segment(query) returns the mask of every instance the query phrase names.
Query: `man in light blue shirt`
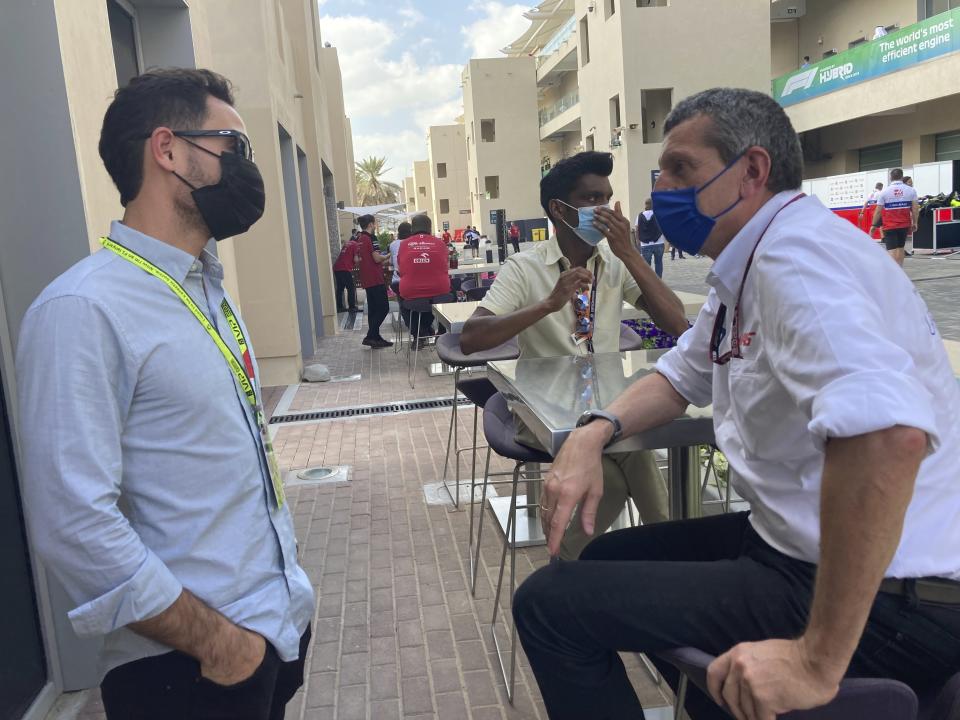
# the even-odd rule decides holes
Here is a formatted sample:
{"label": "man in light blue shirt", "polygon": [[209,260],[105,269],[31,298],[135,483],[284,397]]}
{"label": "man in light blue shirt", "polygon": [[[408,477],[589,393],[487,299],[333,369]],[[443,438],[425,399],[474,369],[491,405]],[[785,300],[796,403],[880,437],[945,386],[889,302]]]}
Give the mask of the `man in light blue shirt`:
{"label": "man in light blue shirt", "polygon": [[23,420],[24,504],[35,547],[77,604],[68,616],[80,636],[104,636],[101,689],[108,718],[283,718],[285,705],[301,683],[314,601],[311,583],[297,562],[294,530],[259,405],[261,388],[248,334],[222,284],[223,267],[204,247],[211,236],[220,239],[245,232],[263,214],[263,185],[227,80],[203,70],[159,70],[140,75],[118,92],[105,117],[99,151],[127,209],[122,222],[113,222],[106,248],[81,261],[48,286],[25,315],[17,355],[20,413]]}

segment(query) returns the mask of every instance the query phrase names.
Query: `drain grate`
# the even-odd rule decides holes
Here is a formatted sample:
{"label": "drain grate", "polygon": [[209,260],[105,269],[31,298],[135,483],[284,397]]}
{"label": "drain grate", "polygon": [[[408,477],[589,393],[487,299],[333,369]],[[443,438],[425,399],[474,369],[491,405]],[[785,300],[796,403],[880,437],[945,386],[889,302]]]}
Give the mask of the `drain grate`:
{"label": "drain grate", "polygon": [[[454,405],[452,397],[406,401],[364,406],[329,409],[325,410],[286,414],[273,416],[269,421],[270,425],[300,422],[306,422],[386,415],[450,408]],[[467,406],[471,404],[466,398],[458,397],[458,403],[460,407]]]}

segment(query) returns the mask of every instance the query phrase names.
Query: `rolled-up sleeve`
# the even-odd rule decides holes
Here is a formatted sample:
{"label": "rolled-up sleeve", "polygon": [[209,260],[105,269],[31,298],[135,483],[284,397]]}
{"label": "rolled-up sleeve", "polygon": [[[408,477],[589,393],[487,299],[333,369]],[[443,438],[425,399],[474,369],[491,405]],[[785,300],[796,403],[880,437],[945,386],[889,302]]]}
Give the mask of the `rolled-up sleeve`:
{"label": "rolled-up sleeve", "polygon": [[496,315],[503,315],[522,309],[528,304],[527,291],[527,284],[524,280],[522,270],[517,261],[510,256],[498,272],[496,278],[481,301],[479,307],[483,308]]}
{"label": "rolled-up sleeve", "polygon": [[21,433],[24,508],[33,544],[43,562],[58,576],[77,606],[68,614],[75,630],[81,636],[101,635],[160,613],[175,601],[184,588],[170,570],[143,542],[119,508],[123,472],[121,443],[123,422],[135,392],[138,360],[108,309],[80,296],[56,297],[34,307],[25,315],[17,351],[18,398]]}
{"label": "rolled-up sleeve", "polygon": [[678,338],[677,346],[661,357],[656,364],[656,370],[667,379],[678,393],[690,403],[698,407],[706,407],[713,402],[713,370],[709,355],[710,338],[719,302],[715,292],[711,291],[692,328]]}
{"label": "rolled-up sleeve", "polygon": [[862,280],[841,263],[829,263],[807,243],[792,243],[780,237],[757,259],[759,303],[762,308],[761,329],[769,341],[764,344],[775,376],[808,418],[808,429],[820,444],[833,437],[852,437],[901,425],[920,429],[926,433],[931,451],[939,445],[933,396],[916,377],[917,368],[909,352],[898,342],[875,301],[861,286]]}

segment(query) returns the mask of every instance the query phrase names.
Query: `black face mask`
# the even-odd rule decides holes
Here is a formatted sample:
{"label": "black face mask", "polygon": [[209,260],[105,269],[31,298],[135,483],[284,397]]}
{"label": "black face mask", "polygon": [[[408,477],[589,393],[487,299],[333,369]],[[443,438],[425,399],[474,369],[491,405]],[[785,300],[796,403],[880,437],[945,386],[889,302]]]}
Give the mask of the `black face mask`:
{"label": "black face mask", "polygon": [[198,188],[178,174],[173,173],[193,190],[191,194],[212,237],[218,240],[242,234],[258,221],[263,214],[265,205],[265,195],[262,177],[256,164],[233,152],[224,152],[218,155],[194,143],[190,144],[220,159],[221,177],[218,183]]}

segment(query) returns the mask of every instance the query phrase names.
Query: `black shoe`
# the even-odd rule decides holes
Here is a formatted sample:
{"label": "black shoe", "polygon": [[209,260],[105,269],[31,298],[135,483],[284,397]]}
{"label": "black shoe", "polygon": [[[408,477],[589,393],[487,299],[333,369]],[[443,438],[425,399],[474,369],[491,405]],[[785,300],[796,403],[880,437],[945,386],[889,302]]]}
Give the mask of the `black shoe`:
{"label": "black shoe", "polygon": [[379,349],[384,347],[377,339],[365,337],[360,344],[370,347],[373,349]]}
{"label": "black shoe", "polygon": [[348,314],[349,313],[358,313],[359,311],[360,310],[356,307],[351,307],[347,309]]}
{"label": "black shoe", "polygon": [[394,343],[385,339],[381,337],[376,340],[377,346],[383,348],[389,347],[393,347]]}

